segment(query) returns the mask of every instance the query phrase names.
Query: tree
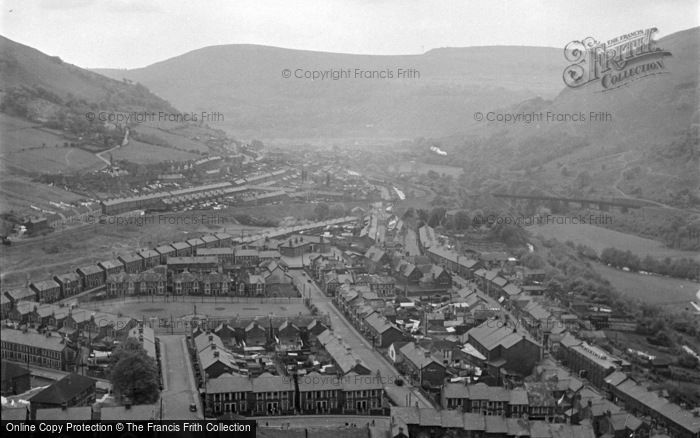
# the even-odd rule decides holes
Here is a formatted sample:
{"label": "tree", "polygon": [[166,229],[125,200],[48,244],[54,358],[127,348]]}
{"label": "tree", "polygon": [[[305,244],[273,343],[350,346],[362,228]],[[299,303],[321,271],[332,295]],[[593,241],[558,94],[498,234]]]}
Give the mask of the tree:
{"label": "tree", "polygon": [[316,216],[319,220],[322,220],[328,217],[330,212],[330,207],[325,203],[320,203],[315,206],[314,212]]}
{"label": "tree", "polygon": [[345,216],[345,208],[343,204],[337,203],[331,206],[329,211],[330,217],[336,218]]}
{"label": "tree", "polygon": [[468,228],[471,224],[470,216],[465,210],[460,210],[455,213],[454,220],[454,226],[456,230],[464,230]]}
{"label": "tree", "polygon": [[444,218],[447,210],[443,207],[437,207],[432,209],[428,218],[427,222],[429,226],[434,227],[439,226]]}
{"label": "tree", "polygon": [[685,353],[679,357],[677,361],[678,365],[685,368],[693,369],[697,367],[698,363],[698,359],[690,354]]}
{"label": "tree", "polygon": [[138,341],[134,339],[129,339],[116,350],[112,356],[113,365],[111,375],[111,383],[115,392],[130,399],[133,404],[148,404],[156,401],[159,393],[159,381],[157,365],[154,359],[149,357]]}
{"label": "tree", "polygon": [[526,267],[530,269],[540,269],[544,268],[545,264],[544,260],[536,253],[526,253],[521,259],[521,263]]}
{"label": "tree", "polygon": [[129,337],[116,349],[110,357],[110,364],[113,368],[121,358],[123,358],[130,354],[134,353],[145,352],[140,342],[136,338]]}

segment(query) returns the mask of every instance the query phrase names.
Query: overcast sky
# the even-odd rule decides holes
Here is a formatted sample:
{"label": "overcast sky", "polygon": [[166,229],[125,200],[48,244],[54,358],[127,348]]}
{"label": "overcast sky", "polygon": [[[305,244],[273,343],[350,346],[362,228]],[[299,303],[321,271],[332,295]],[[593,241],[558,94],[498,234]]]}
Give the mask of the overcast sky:
{"label": "overcast sky", "polygon": [[369,54],[420,54],[433,48],[493,45],[520,45],[562,47],[571,40],[592,36],[603,41],[641,28],[658,27],[659,37],[699,25],[700,0],[533,0],[529,1],[505,0],[242,0],[108,0],[1,0],[0,34],[82,67],[139,68],[204,46],[241,43],[269,45],[296,49]]}

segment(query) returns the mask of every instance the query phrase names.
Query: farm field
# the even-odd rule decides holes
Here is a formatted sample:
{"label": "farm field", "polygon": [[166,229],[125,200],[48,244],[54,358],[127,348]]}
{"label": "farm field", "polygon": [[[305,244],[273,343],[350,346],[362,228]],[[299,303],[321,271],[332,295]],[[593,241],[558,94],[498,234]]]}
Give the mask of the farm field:
{"label": "farm field", "polygon": [[115,160],[125,160],[137,163],[145,164],[150,163],[156,163],[168,160],[180,161],[184,161],[201,158],[198,155],[171,148],[156,146],[132,140],[127,145],[112,151],[112,155]]}
{"label": "farm field", "polygon": [[638,274],[619,270],[594,262],[592,266],[595,271],[611,282],[614,288],[625,296],[638,299],[643,302],[666,307],[670,310],[682,311],[686,309],[693,310],[689,303],[692,300],[696,299],[696,295],[700,287],[700,283],[665,277]]}
{"label": "farm field", "polygon": [[83,171],[96,170],[104,167],[104,162],[100,160],[93,154],[78,148],[50,147],[35,149],[7,153],[3,158],[4,166],[9,169],[13,169],[32,174],[45,174],[68,173],[79,171]]}
{"label": "farm field", "polygon": [[[239,225],[224,215],[214,223],[198,224],[191,224],[192,218],[213,215],[217,211],[173,213],[156,217],[155,223],[133,224],[99,224],[85,225],[8,246],[3,246],[0,250],[0,264],[3,268],[3,285],[14,287],[25,284],[26,280],[35,281],[49,279],[54,275],[73,270],[81,266],[115,258],[120,255],[131,253],[138,249],[155,247],[163,244],[190,239],[205,234],[216,232],[226,232],[233,235],[238,235],[242,232],[253,233],[260,228]],[[159,223],[158,217],[174,218]]]}
{"label": "farm field", "polygon": [[67,148],[62,145],[67,141],[58,133],[16,118],[0,114],[0,130],[3,134],[0,140],[0,166],[5,174],[10,170],[22,173],[36,174],[45,173],[65,173],[97,169],[101,168],[104,163],[91,153],[77,148]]}
{"label": "farm field", "polygon": [[200,152],[208,152],[209,148],[205,144],[191,139],[183,135],[175,134],[163,130],[159,124],[155,123],[142,123],[133,129],[138,133],[156,137],[170,144],[173,148],[188,152],[192,150],[196,150]]}
{"label": "farm field", "polygon": [[606,248],[613,247],[624,251],[628,250],[642,258],[648,255],[660,259],[668,257],[672,258],[689,257],[700,261],[700,254],[693,252],[668,248],[662,243],[655,240],[640,237],[588,224],[545,224],[531,226],[526,229],[536,235],[540,235],[545,238],[554,238],[562,242],[569,240],[577,244],[582,244],[591,247],[599,254]]}
{"label": "farm field", "polygon": [[0,213],[6,213],[13,211],[19,214],[38,214],[36,210],[30,208],[30,205],[49,210],[55,210],[55,207],[51,206],[48,202],[64,202],[68,203],[83,199],[80,195],[55,187],[33,182],[28,178],[20,176],[14,176],[1,171],[0,174]]}
{"label": "farm field", "polygon": [[412,163],[404,161],[390,166],[389,171],[401,173],[411,173],[413,172],[422,174],[427,173],[431,170],[441,175],[443,174],[450,175],[455,178],[464,172],[461,167],[424,163]]}

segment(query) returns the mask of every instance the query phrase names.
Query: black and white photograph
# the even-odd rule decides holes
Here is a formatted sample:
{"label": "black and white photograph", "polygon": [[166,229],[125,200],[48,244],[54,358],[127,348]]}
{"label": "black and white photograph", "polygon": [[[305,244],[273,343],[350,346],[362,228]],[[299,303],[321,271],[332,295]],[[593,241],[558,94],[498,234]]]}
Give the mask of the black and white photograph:
{"label": "black and white photograph", "polygon": [[277,438],[700,438],[700,0],[0,0],[0,285],[1,427],[4,436],[103,438],[227,436]]}

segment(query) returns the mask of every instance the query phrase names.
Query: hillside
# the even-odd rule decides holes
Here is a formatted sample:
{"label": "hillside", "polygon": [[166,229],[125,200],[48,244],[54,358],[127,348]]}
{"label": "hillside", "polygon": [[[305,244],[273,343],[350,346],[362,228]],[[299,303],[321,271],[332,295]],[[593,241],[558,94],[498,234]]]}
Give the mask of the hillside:
{"label": "hillside", "polygon": [[464,158],[461,162],[477,176],[471,181],[474,190],[532,192],[536,191],[566,195],[580,195],[593,198],[608,197],[623,197],[648,199],[682,208],[700,208],[700,147],[698,143],[698,129],[700,125],[698,76],[700,27],[673,34],[659,40],[658,46],[673,54],[663,59],[668,74],[647,77],[631,82],[625,87],[605,92],[594,86],[573,89],[565,87],[554,99],[530,99],[515,105],[493,105],[491,110],[502,114],[528,113],[583,114],[588,117],[591,112],[609,113],[609,120],[578,122],[534,121],[530,123],[470,122],[468,134],[443,138],[439,142],[447,152]]}
{"label": "hillside", "polygon": [[[184,111],[220,111],[226,116],[222,126],[239,136],[264,138],[365,137],[410,138],[418,136],[440,136],[462,131],[475,112],[497,103],[510,104],[535,96],[554,97],[561,89],[562,56],[559,48],[517,47],[438,48],[421,55],[391,56],[355,55],[295,50],[253,45],[227,45],[202,48],[140,69],[128,70],[95,70],[118,80],[126,78],[143,84]],[[324,71],[350,69],[350,78],[315,80],[294,77],[306,71]],[[392,72],[393,78],[355,78],[355,68],[367,72]],[[419,73],[412,78],[398,78],[398,68],[415,70]],[[292,77],[282,78],[283,69],[289,69]]]}
{"label": "hillside", "polygon": [[[11,212],[19,214],[34,213],[39,210],[54,211],[51,202],[75,203],[78,199],[97,196],[92,190],[98,186],[89,184],[78,191],[67,187],[64,177],[92,177],[91,181],[112,181],[112,176],[103,171],[109,161],[98,154],[108,150],[118,165],[145,165],[167,161],[194,161],[210,151],[209,144],[196,138],[225,138],[225,134],[199,125],[175,122],[159,122],[143,124],[129,123],[131,141],[122,147],[126,124],[107,123],[103,120],[87,117],[86,113],[99,114],[161,112],[172,114],[178,112],[171,104],[152,93],[145,86],[127,81],[117,81],[64,62],[57,56],[50,56],[32,48],[0,36],[0,186],[5,195],[0,202],[0,214]],[[130,175],[121,177],[120,181],[130,178]]]}
{"label": "hillside", "polygon": [[[65,111],[69,106],[78,109],[81,105],[94,109],[127,111],[148,110],[174,111],[173,107],[167,102],[153,94],[143,86],[117,81],[64,62],[57,56],[50,56],[32,48],[0,36],[0,96],[3,102],[4,112],[31,118],[45,119],[57,116],[58,110]],[[7,102],[13,96],[17,102]]]}

